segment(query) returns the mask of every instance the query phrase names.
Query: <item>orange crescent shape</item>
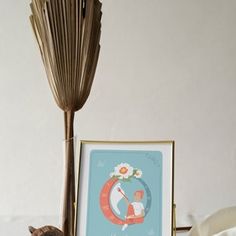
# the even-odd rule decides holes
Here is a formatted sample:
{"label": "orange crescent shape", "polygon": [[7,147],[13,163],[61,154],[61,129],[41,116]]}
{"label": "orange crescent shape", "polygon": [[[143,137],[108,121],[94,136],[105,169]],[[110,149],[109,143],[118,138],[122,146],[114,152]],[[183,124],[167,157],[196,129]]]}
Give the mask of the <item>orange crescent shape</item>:
{"label": "orange crescent shape", "polygon": [[125,223],[127,222],[117,217],[114,213],[110,205],[110,194],[113,186],[118,182],[118,178],[111,178],[105,183],[100,193],[100,206],[103,213],[106,218],[114,224],[121,225],[127,224]]}

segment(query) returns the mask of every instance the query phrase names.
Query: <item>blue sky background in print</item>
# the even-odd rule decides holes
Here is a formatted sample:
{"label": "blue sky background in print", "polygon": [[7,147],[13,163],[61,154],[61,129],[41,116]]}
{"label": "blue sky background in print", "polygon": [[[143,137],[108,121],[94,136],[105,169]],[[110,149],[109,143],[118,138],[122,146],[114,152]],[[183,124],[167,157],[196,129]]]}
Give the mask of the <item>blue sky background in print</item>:
{"label": "blue sky background in print", "polygon": [[[143,151],[97,150],[93,150],[90,154],[90,164],[89,187],[88,212],[87,219],[86,236],[92,236],[96,235],[103,236],[162,236],[162,231],[161,227],[162,223],[162,153],[158,151]],[[110,178],[110,173],[114,171],[114,167],[123,162],[132,165],[130,166],[143,170],[142,180],[148,185],[152,195],[152,204],[149,213],[144,219],[144,223],[140,224],[129,225],[125,231],[121,230],[122,226],[113,224],[105,218],[100,208],[99,201],[100,192],[103,186]],[[143,185],[133,177],[131,182],[121,182],[122,189],[123,189],[130,200],[133,200],[133,195],[136,190],[144,189]],[[118,205],[121,212],[121,218],[125,217],[127,210],[127,205],[123,199]],[[145,191],[144,197],[142,201],[145,207],[147,201],[147,195]]]}

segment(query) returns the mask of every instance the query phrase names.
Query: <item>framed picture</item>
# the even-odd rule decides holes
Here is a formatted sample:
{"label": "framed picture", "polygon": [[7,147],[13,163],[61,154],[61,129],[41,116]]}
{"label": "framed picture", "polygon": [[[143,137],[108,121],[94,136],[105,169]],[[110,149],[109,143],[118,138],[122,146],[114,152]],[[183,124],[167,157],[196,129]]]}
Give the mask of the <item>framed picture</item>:
{"label": "framed picture", "polygon": [[173,236],[173,214],[174,158],[174,141],[140,142],[115,142],[93,141],[81,141],[80,156],[79,192],[77,202],[76,231],[78,236],[164,236]]}

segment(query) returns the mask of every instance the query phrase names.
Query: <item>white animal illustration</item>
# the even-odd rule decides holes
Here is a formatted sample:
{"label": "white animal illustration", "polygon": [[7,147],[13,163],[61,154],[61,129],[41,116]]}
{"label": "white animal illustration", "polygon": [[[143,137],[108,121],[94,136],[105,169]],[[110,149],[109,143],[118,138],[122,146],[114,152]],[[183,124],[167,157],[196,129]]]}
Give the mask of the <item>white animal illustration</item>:
{"label": "white animal illustration", "polygon": [[121,187],[121,183],[117,183],[113,188],[110,195],[110,202],[112,207],[117,214],[120,215],[120,211],[118,207],[118,204],[123,198],[125,194],[124,190]]}

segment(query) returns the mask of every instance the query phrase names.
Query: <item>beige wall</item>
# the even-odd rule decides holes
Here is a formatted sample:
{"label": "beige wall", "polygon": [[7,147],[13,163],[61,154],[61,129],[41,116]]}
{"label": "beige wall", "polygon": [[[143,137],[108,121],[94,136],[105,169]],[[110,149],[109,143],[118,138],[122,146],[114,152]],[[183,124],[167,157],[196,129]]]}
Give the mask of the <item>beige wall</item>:
{"label": "beige wall", "polygon": [[[192,217],[201,218],[219,208],[235,204],[236,154],[236,26],[236,0],[208,0],[103,0],[103,11],[102,48],[95,81],[91,95],[84,109],[78,114],[76,122],[76,132],[81,139],[124,140],[153,140],[174,139],[176,143],[176,167],[175,198],[178,208],[178,223],[183,225],[191,222]],[[24,235],[24,226],[35,222],[49,223],[42,220],[37,221],[37,217],[46,216],[55,221],[59,213],[59,204],[61,188],[63,123],[63,114],[56,106],[51,96],[37,46],[34,40],[28,19],[29,12],[28,1],[0,1],[0,167],[0,232],[7,234],[7,222],[15,222],[15,232],[20,232]]]}

